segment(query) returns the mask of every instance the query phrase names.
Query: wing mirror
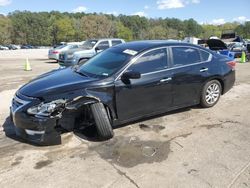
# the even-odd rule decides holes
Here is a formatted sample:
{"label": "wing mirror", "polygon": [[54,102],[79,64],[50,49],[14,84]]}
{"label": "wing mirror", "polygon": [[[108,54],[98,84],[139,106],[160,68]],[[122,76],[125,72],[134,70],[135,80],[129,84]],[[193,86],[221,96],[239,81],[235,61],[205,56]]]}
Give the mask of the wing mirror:
{"label": "wing mirror", "polygon": [[124,73],[123,72],[122,79],[126,80],[133,79],[140,79],[141,78],[141,74],[139,72],[133,71],[129,71]]}
{"label": "wing mirror", "polygon": [[95,48],[96,53],[100,53],[102,50],[98,47]]}

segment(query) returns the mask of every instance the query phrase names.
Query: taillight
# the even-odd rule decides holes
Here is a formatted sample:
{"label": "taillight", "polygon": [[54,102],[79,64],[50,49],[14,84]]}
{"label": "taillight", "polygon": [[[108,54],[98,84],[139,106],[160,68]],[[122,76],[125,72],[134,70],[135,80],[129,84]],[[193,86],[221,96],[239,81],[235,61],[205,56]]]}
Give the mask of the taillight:
{"label": "taillight", "polygon": [[51,52],[54,54],[58,54],[60,52],[56,51]]}
{"label": "taillight", "polygon": [[236,62],[234,61],[229,61],[231,62],[227,62],[228,66],[232,69],[235,70],[236,64]]}

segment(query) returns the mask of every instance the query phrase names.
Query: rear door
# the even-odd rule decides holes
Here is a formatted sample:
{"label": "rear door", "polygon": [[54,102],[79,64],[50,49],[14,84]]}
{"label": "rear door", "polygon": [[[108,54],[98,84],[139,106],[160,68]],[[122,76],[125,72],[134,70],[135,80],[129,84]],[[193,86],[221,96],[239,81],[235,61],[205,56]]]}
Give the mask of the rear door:
{"label": "rear door", "polygon": [[116,104],[118,115],[119,120],[126,120],[144,116],[168,109],[172,105],[171,78],[171,71],[168,70],[168,57],[166,48],[158,49],[147,52],[135,61],[126,71],[133,71],[141,73],[141,79],[130,79],[129,82],[125,82],[119,79],[115,82],[116,98]]}
{"label": "rear door", "polygon": [[178,107],[196,104],[199,103],[200,99],[201,90],[203,86],[204,81],[209,77],[209,64],[211,60],[211,54],[207,52],[194,47],[186,46],[188,47],[181,46],[171,47],[172,71],[172,75],[173,97],[173,105]]}

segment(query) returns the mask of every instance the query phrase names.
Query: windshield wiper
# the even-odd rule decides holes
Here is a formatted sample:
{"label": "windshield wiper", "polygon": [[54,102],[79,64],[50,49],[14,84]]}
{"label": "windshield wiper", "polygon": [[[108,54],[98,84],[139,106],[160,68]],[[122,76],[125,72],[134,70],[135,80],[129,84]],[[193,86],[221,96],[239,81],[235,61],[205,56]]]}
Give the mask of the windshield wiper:
{"label": "windshield wiper", "polygon": [[74,70],[74,72],[82,76],[89,77],[88,75],[79,71],[78,70],[77,68],[79,67],[75,67]]}
{"label": "windshield wiper", "polygon": [[90,77],[88,75],[83,73],[79,71],[74,71],[80,75],[87,77]]}

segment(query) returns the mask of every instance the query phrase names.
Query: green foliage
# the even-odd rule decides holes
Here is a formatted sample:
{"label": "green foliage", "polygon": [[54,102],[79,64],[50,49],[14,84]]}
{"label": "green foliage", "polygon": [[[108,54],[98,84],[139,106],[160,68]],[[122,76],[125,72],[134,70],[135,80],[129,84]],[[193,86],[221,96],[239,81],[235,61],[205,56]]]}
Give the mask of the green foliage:
{"label": "green foliage", "polygon": [[133,40],[133,33],[129,28],[124,26],[121,22],[117,22],[116,25],[116,36],[119,38],[126,39],[124,40],[129,41]]}
{"label": "green foliage", "polygon": [[201,35],[202,31],[203,31],[201,26],[194,20],[192,19],[188,19],[190,20],[185,20],[184,23],[184,32],[186,36],[191,37],[199,37]]}
{"label": "green foliage", "polygon": [[88,15],[83,17],[82,17],[80,21],[81,29],[85,38],[100,38],[113,37],[114,31],[112,21],[108,19],[105,15]]}
{"label": "green foliage", "polygon": [[250,21],[247,22],[243,25],[238,25],[236,28],[236,32],[242,36],[244,38],[250,39]]}
{"label": "green foliage", "polygon": [[216,26],[207,24],[203,25],[198,24],[195,20],[191,19],[185,20],[183,21],[176,18],[159,18],[149,19],[144,17],[120,15],[118,16],[93,13],[94,14],[76,13],[62,13],[57,11],[36,13],[27,11],[15,11],[6,16],[0,15],[0,44],[14,43],[19,44],[46,45],[52,45],[60,42],[79,41],[85,40],[91,38],[116,37],[125,39],[126,41],[148,39],[182,39],[187,36],[192,36],[202,38],[208,38],[211,36],[215,36],[220,37],[223,30],[235,30],[237,33],[245,38],[250,38],[250,21],[243,24],[235,22]]}
{"label": "green foliage", "polygon": [[7,44],[11,42],[10,39],[10,34],[12,27],[11,29],[12,24],[11,26],[11,20],[8,18],[0,15],[0,44]]}
{"label": "green foliage", "polygon": [[75,31],[73,25],[73,20],[68,17],[62,17],[64,18],[57,19],[53,24],[53,26],[55,30],[57,33],[56,37],[56,41],[69,41],[74,40]]}

